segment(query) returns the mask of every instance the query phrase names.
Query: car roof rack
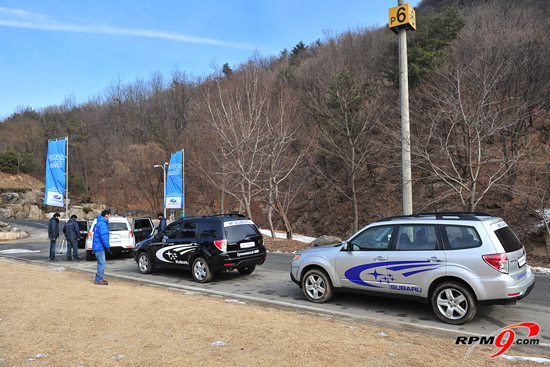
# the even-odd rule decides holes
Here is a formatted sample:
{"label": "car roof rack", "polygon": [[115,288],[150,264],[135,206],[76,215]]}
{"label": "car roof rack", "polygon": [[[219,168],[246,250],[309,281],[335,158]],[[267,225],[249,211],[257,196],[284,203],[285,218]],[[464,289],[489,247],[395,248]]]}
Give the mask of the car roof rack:
{"label": "car roof rack", "polygon": [[208,219],[216,217],[226,217],[228,218],[233,217],[248,218],[246,215],[238,213],[224,213],[222,214],[200,215],[190,216],[186,216],[182,218],[177,218],[180,219]]}
{"label": "car roof rack", "polygon": [[390,221],[396,219],[416,218],[435,217],[435,219],[441,220],[450,219],[447,217],[455,217],[460,220],[469,220],[480,221],[479,216],[493,216],[487,213],[481,212],[440,212],[436,213],[420,213],[409,215],[394,216],[383,218],[376,222]]}

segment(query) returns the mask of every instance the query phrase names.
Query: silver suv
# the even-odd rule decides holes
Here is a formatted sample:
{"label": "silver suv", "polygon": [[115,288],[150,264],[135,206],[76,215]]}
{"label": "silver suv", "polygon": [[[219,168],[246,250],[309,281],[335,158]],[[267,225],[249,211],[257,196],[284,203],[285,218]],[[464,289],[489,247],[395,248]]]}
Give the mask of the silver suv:
{"label": "silver suv", "polygon": [[437,317],[444,322],[451,324],[463,324],[474,318],[479,304],[512,304],[529,294],[535,284],[535,278],[526,264],[526,255],[523,245],[503,220],[484,213],[438,213],[384,218],[363,228],[342,244],[316,247],[297,253],[291,265],[291,279],[301,287],[305,296],[309,301],[319,303],[329,301],[335,289],[347,289],[360,290],[382,295],[389,294],[404,298],[411,296],[430,303]]}

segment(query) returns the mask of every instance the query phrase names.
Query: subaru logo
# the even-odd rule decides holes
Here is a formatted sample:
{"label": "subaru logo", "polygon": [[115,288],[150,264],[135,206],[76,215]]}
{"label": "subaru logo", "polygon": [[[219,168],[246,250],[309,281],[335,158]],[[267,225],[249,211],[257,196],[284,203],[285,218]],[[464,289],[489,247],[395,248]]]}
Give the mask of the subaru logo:
{"label": "subaru logo", "polygon": [[175,203],[178,201],[175,199],[171,199],[170,201],[171,203]]}
{"label": "subaru logo", "polygon": [[57,195],[52,196],[54,197],[54,199],[58,200],[62,199],[62,196],[57,194]]}

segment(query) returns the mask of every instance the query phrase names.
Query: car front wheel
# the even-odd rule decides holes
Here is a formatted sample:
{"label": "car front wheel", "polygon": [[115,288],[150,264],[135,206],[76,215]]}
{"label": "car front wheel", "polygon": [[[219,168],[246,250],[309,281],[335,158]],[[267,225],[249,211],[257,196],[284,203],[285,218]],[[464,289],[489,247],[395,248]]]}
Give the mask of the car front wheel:
{"label": "car front wheel", "polygon": [[144,252],[143,252],[139,255],[138,260],[138,268],[140,273],[145,274],[149,274],[153,272],[154,268],[150,257],[148,253]]}
{"label": "car front wheel", "polygon": [[330,280],[327,274],[323,270],[319,269],[313,269],[308,271],[305,275],[302,280],[302,289],[305,296],[309,301],[316,303],[322,303],[328,301],[333,295],[333,288]]}
{"label": "car front wheel", "polygon": [[213,275],[211,270],[206,260],[202,257],[197,257],[193,262],[192,269],[192,273],[194,280],[200,283],[206,283],[212,280]]}
{"label": "car front wheel", "polygon": [[477,303],[471,291],[465,286],[457,282],[445,282],[436,287],[431,297],[431,305],[437,317],[444,322],[449,324],[458,325],[463,324],[471,320],[475,315],[477,311]]}

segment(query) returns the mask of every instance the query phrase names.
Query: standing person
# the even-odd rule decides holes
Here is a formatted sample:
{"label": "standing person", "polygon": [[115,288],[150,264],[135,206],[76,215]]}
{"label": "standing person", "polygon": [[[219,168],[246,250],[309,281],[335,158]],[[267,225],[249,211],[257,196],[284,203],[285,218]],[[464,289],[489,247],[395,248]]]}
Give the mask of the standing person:
{"label": "standing person", "polygon": [[109,230],[108,225],[111,214],[110,210],[103,210],[100,216],[97,217],[97,221],[94,229],[93,238],[92,249],[95,254],[97,261],[97,271],[94,284],[99,285],[106,285],[109,283],[103,279],[104,272],[106,267],[105,252],[110,249],[109,236]]}
{"label": "standing person", "polygon": [[50,220],[48,226],[48,237],[50,240],[50,256],[49,258],[51,262],[55,262],[56,241],[59,236],[59,221],[60,215],[59,213],[55,213]]}
{"label": "standing person", "polygon": [[68,244],[67,249],[67,261],[73,261],[73,257],[75,261],[80,261],[81,259],[78,254],[78,240],[80,240],[80,231],[78,223],[76,221],[77,217],[76,215],[72,215],[69,220],[66,224],[63,231],[64,231],[66,239]]}
{"label": "standing person", "polygon": [[162,232],[166,226],[166,219],[163,215],[162,213],[158,213],[158,218],[160,221],[158,227],[158,233]]}

